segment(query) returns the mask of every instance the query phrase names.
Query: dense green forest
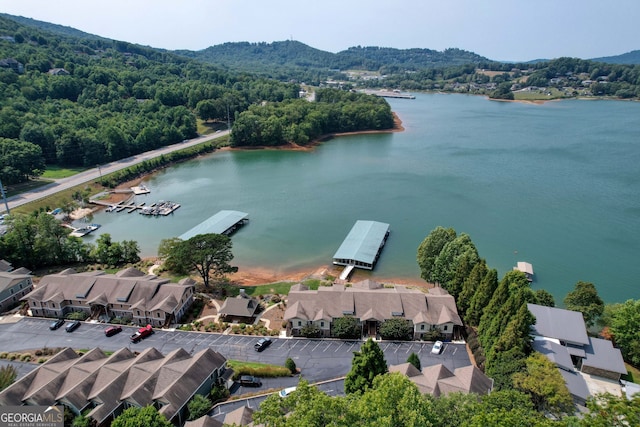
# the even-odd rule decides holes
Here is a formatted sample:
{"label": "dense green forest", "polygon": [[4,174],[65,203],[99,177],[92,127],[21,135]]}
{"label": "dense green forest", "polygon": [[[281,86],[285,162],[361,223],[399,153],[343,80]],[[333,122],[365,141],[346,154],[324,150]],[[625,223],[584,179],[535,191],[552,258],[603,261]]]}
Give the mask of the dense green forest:
{"label": "dense green forest", "polygon": [[[12,20],[0,17],[0,165],[0,179],[6,184],[18,183],[38,175],[49,165],[91,167],[130,156],[196,136],[197,119],[226,122],[232,121],[250,106],[266,103],[265,111],[285,111],[299,95],[299,85],[227,71],[167,52],[121,42],[92,37],[79,37],[72,31],[51,33],[37,27],[22,25]],[[343,101],[352,105],[340,109],[338,121],[331,121],[323,107],[311,107],[317,114],[303,118],[313,125],[309,127],[297,118],[289,117],[289,122],[283,123],[286,132],[278,137],[301,143],[326,132],[387,128],[391,126],[391,113],[387,103],[371,96],[351,95]],[[260,145],[265,141],[263,137],[256,140],[246,140],[247,123],[245,119],[241,131],[246,133],[239,145]],[[382,117],[362,118],[364,110],[383,113]],[[303,102],[297,104],[300,111],[304,109]]]}
{"label": "dense green forest", "polygon": [[238,115],[231,138],[233,146],[249,146],[253,145],[266,146],[280,145],[290,142],[300,145],[304,145],[325,134],[340,132],[389,129],[393,127],[393,116],[389,105],[384,99],[368,95],[331,89],[322,89],[315,92],[315,102],[310,102],[304,99],[289,100],[279,103],[252,106],[246,111]]}

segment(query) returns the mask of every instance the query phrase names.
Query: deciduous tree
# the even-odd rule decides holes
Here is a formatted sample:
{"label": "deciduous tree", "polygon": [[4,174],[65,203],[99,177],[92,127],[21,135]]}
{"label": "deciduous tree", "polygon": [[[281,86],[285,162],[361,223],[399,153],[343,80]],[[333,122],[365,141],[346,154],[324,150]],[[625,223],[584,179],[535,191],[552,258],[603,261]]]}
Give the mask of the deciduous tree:
{"label": "deciduous tree", "polygon": [[353,339],[361,337],[361,327],[358,320],[352,316],[345,316],[334,319],[331,326],[331,332],[333,336],[342,339]]}
{"label": "deciduous tree", "polygon": [[238,268],[229,264],[233,257],[231,239],[227,236],[219,234],[212,233],[208,234],[199,234],[170,248],[169,252],[169,256],[176,263],[197,271],[203,279],[205,287],[209,287],[211,277],[220,278],[229,273],[237,272]]}
{"label": "deciduous tree", "polygon": [[598,317],[602,315],[604,310],[604,303],[599,296],[595,287],[592,283],[579,281],[575,286],[574,290],[568,293],[563,302],[568,310],[578,311],[582,313],[587,327],[593,326]]}
{"label": "deciduous tree", "polygon": [[141,408],[135,407],[131,407],[127,409],[120,415],[113,420],[111,424],[112,427],[138,427],[142,426],[149,427],[172,427],[172,424],[152,406],[148,406]]}

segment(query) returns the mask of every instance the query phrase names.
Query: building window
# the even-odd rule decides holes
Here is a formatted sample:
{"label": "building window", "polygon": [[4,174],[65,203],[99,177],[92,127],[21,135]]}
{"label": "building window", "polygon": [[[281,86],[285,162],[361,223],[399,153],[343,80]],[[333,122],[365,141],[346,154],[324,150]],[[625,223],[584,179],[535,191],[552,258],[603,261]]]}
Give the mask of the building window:
{"label": "building window", "polygon": [[320,326],[323,327],[325,326],[323,321],[322,321]]}
{"label": "building window", "polygon": [[423,323],[420,327],[421,330],[424,330],[425,329],[425,325]]}
{"label": "building window", "polygon": [[12,288],[10,293],[13,294],[14,293],[14,289]]}
{"label": "building window", "polygon": [[302,322],[300,321],[297,322],[299,327],[300,326],[302,325]]}
{"label": "building window", "polygon": [[446,331],[448,330],[448,325],[444,325],[444,326],[443,330]]}

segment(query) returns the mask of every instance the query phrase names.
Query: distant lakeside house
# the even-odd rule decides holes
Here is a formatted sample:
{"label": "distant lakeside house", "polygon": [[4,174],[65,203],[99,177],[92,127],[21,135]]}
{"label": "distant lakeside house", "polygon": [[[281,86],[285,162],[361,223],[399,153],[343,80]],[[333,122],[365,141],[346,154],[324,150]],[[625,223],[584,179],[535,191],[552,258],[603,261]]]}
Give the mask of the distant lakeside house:
{"label": "distant lakeside house", "polygon": [[431,288],[428,293],[398,285],[391,288],[387,288],[371,280],[366,280],[354,284],[350,287],[335,284],[328,287],[321,287],[316,290],[310,290],[302,284],[292,286],[288,296],[284,319],[287,323],[287,336],[300,336],[304,326],[313,325],[320,329],[322,337],[333,337],[332,324],[335,319],[347,316],[355,317],[360,324],[363,336],[376,336],[383,322],[390,319],[405,319],[413,328],[413,339],[417,340],[437,332],[447,339],[451,339],[459,333],[458,328],[462,326],[462,322],[458,314],[454,298],[441,287]]}
{"label": "distant lakeside house", "polygon": [[151,324],[156,327],[162,327],[179,322],[193,303],[195,283],[192,279],[186,278],[177,283],[152,275],[148,275],[134,268],[129,268],[114,274],[107,274],[102,271],[94,271],[78,273],[71,269],[43,277],[35,289],[22,298],[28,302],[32,316],[61,318],[72,312],[85,312],[90,318],[106,320],[116,317],[141,325]]}
{"label": "distant lakeside house", "polygon": [[42,405],[46,406],[63,405],[76,415],[85,414],[99,427],[110,425],[112,420],[130,407],[143,407],[151,405],[175,425],[183,425],[188,415],[187,403],[197,394],[207,396],[213,386],[225,384],[234,372],[226,367],[226,357],[208,348],[191,355],[181,347],[164,356],[154,348],[149,348],[138,354],[124,347],[109,356],[97,347],[81,355],[70,348],[66,348],[8,387],[0,393],[0,406]]}
{"label": "distant lakeside house", "polygon": [[570,393],[577,404],[584,406],[587,399],[591,396],[605,391],[618,396],[622,396],[622,390],[619,378],[627,372],[620,350],[614,347],[610,341],[588,336],[582,313],[563,309],[532,304],[527,304],[528,309],[536,317],[536,323],[532,326],[533,344],[534,350],[544,355],[556,365],[564,379]]}
{"label": "distant lakeside house", "polygon": [[32,291],[33,287],[31,272],[24,268],[13,269],[10,263],[4,260],[0,260],[0,314],[14,307],[19,304],[21,299],[27,294]]}

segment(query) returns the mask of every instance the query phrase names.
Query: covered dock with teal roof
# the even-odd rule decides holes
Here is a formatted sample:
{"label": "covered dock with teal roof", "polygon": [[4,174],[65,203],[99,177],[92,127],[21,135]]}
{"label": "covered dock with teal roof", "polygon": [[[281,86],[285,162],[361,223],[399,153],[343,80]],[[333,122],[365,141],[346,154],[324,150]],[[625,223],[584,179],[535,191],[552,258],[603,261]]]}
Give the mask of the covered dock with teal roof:
{"label": "covered dock with teal roof", "polygon": [[390,233],[390,224],[373,221],[357,220],[349,233],[333,257],[333,264],[338,265],[351,266],[364,269],[372,270],[376,263]]}
{"label": "covered dock with teal roof", "polygon": [[181,235],[179,238],[183,240],[187,240],[199,234],[211,234],[209,233],[229,235],[239,227],[245,224],[248,220],[248,213],[230,210],[222,210]]}

